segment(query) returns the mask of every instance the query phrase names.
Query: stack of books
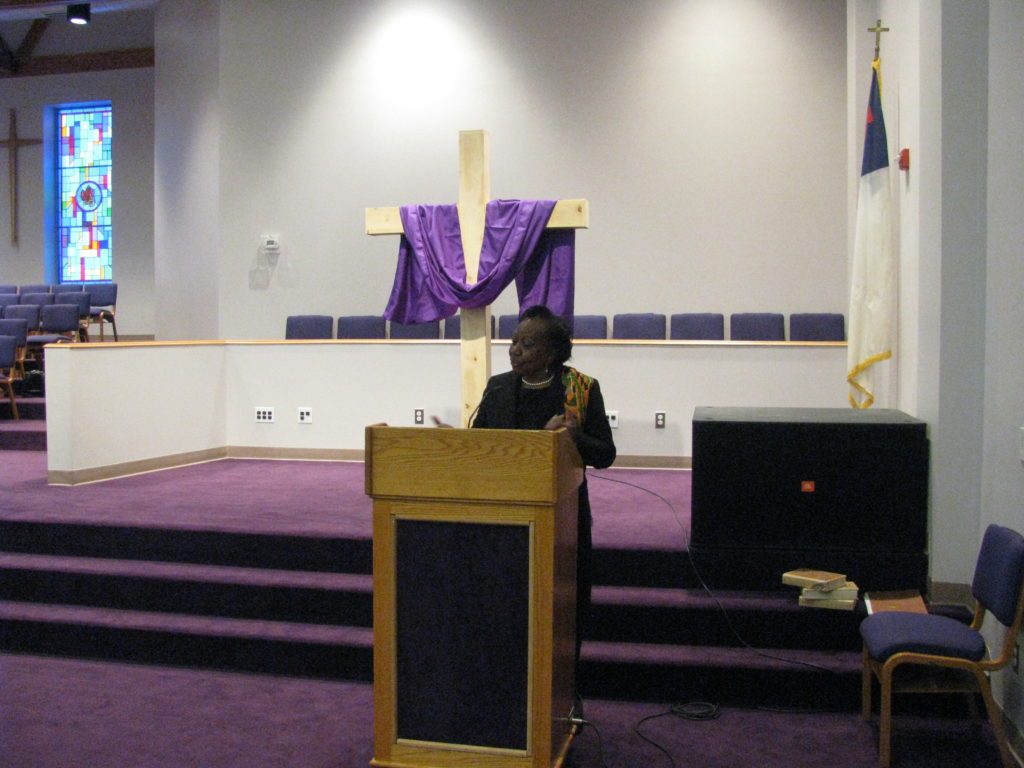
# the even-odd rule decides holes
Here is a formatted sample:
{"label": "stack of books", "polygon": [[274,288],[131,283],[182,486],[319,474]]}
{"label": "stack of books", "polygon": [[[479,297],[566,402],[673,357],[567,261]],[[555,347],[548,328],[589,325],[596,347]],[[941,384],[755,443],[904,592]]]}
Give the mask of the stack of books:
{"label": "stack of books", "polygon": [[783,574],[782,579],[783,584],[802,587],[798,605],[804,606],[837,610],[854,610],[858,600],[858,586],[853,582],[848,580],[845,574],[809,569],[797,569]]}

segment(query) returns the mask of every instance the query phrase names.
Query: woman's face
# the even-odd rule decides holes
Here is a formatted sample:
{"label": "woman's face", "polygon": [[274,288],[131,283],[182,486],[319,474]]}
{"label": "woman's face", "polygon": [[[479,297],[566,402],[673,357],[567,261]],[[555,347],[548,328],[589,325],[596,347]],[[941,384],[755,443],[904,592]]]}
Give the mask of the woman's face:
{"label": "woman's face", "polygon": [[546,321],[536,318],[530,318],[520,322],[512,337],[509,353],[512,370],[529,381],[537,381],[546,377],[554,362],[554,354],[548,340],[548,330]]}

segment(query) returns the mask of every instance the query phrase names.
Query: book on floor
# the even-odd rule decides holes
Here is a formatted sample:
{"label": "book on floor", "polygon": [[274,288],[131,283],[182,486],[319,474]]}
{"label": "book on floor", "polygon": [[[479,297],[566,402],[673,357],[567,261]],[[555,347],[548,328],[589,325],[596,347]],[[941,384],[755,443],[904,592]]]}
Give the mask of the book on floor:
{"label": "book on floor", "polygon": [[782,574],[782,584],[801,587],[808,589],[827,592],[843,586],[847,580],[846,575],[827,571],[810,569],[795,569]]}

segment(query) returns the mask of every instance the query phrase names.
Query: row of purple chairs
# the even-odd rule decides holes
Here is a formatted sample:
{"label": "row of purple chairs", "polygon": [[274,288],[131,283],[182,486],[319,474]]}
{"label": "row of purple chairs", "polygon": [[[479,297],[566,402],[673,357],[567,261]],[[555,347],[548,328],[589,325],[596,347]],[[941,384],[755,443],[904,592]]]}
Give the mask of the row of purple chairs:
{"label": "row of purple chairs", "polygon": [[13,419],[19,418],[13,387],[13,383],[25,378],[27,361],[35,361],[36,367],[43,368],[43,346],[53,343],[71,343],[81,338],[83,332],[80,305],[71,303],[55,304],[18,304],[5,306],[0,321],[0,394],[9,398]]}
{"label": "row of purple chairs", "polygon": [[[298,315],[287,318],[286,339],[440,339],[458,339],[460,335],[460,314],[444,320],[443,330],[440,321],[407,325],[387,321],[381,316],[344,316],[337,318],[335,336],[335,320],[329,315]],[[626,313],[613,315],[611,339],[634,340],[663,339],[682,340],[725,340],[725,316],[720,313],[681,313],[668,316],[656,313]],[[789,341],[845,341],[845,316],[837,313],[792,313],[789,319]],[[750,341],[786,341],[784,314],[779,313],[735,313],[730,316],[730,339]],[[575,339],[608,339],[608,321],[605,315],[573,315],[573,334]],[[501,339],[511,338],[519,321],[518,315],[500,315],[496,325],[492,316],[492,336]]]}
{"label": "row of purple chairs", "polygon": [[[443,337],[440,321],[405,325],[395,322],[389,322],[381,315],[364,315],[342,316],[337,318],[335,336],[335,319],[328,315],[293,315],[286,319],[285,339],[420,339],[459,338],[460,332],[458,316],[446,319]],[[494,318],[492,317],[492,336],[494,328]]]}
{"label": "row of purple chairs", "polygon": [[[89,327],[95,324],[100,326],[101,341],[105,338],[105,326],[109,324],[117,341],[116,315],[117,283],[91,283],[84,284],[16,286],[0,285],[0,316],[5,316],[8,308],[17,305],[36,305],[40,307],[57,304],[73,304],[78,306],[82,340],[87,340]],[[18,291],[7,291],[11,288],[18,288]],[[44,290],[50,288],[55,290]]]}
{"label": "row of purple chairs", "polygon": [[8,284],[0,284],[0,294],[11,293],[51,293],[62,292],[70,290],[82,290],[85,284],[83,283],[69,283],[67,284],[28,284],[24,285]]}
{"label": "row of purple chairs", "polygon": [[[682,313],[669,315],[654,313],[628,313],[613,316],[612,339],[666,339],[678,340],[725,340],[725,316],[721,313]],[[732,313],[729,318],[729,339],[747,341],[786,341],[785,316],[781,313]],[[845,341],[845,319],[841,313],[792,313],[789,318],[789,341]]]}

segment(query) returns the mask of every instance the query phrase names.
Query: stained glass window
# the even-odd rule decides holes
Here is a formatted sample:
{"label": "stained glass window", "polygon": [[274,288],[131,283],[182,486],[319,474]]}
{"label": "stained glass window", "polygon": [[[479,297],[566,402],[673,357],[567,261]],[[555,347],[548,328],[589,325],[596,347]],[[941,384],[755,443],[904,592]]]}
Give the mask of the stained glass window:
{"label": "stained glass window", "polygon": [[59,262],[59,283],[113,281],[112,246],[112,188],[111,171],[112,109],[110,105],[93,106],[62,108],[58,110],[59,149],[57,166],[59,211],[58,224]]}

